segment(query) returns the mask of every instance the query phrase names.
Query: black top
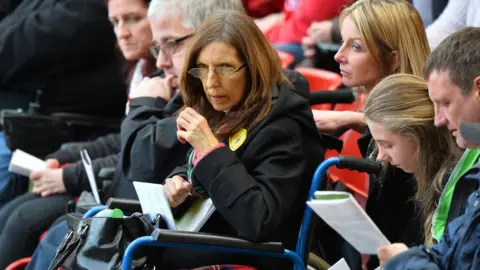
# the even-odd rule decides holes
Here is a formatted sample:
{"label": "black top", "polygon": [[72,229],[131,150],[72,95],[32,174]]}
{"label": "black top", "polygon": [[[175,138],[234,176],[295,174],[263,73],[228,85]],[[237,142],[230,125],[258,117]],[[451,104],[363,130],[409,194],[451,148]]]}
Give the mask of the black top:
{"label": "black top", "polygon": [[[367,213],[391,243],[399,242],[404,243],[408,246],[412,246],[424,243],[423,228],[423,219],[420,209],[413,200],[416,192],[416,181],[413,175],[409,174],[398,168],[390,166],[382,179],[380,179],[376,176],[370,174],[369,192],[367,200],[366,209]],[[368,128],[366,129],[358,141],[359,148],[364,158],[368,157],[373,149],[372,136]],[[377,256],[372,256],[367,265],[368,269],[375,269],[379,264]]]}
{"label": "black top", "polygon": [[[41,90],[40,109],[43,113],[62,112],[79,113],[107,117],[119,117],[123,116],[126,100],[126,86],[122,77],[120,64],[115,51],[115,38],[108,16],[104,0],[24,0],[15,10],[0,21],[0,109],[7,108],[28,107],[28,102],[34,102],[37,89]],[[8,102],[4,102],[4,95]]]}

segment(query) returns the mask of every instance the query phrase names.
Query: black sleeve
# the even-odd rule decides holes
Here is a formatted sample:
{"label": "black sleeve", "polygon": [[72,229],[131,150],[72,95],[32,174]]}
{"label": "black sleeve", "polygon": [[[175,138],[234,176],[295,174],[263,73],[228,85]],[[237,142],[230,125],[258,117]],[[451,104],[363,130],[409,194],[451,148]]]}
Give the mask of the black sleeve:
{"label": "black sleeve", "polygon": [[122,150],[121,163],[122,173],[125,178],[131,181],[139,181],[157,183],[162,182],[173,169],[186,163],[186,154],[191,145],[183,144],[178,141],[176,134],[176,122],[175,118],[171,117],[168,108],[174,102],[173,98],[167,105],[162,99],[144,98],[130,100],[130,113],[122,123],[121,132]]}
{"label": "black sleeve", "polygon": [[47,156],[47,158],[53,158],[58,160],[60,164],[77,162],[77,161],[81,160],[80,151],[84,149],[87,150],[91,160],[104,157],[115,154],[119,153],[121,149],[120,133],[113,133],[108,135],[101,137],[91,142],[81,143],[73,145],[57,151]]}
{"label": "black sleeve", "polygon": [[[82,191],[89,191],[91,190],[88,178],[82,162],[80,161],[66,166],[63,170],[63,181],[67,192],[73,196],[79,196]],[[111,167],[116,167],[120,154],[115,154],[93,160],[92,159],[92,164],[94,175],[98,175],[98,174],[102,168]],[[97,187],[102,187],[102,182],[101,184],[97,178]]]}
{"label": "black sleeve", "polygon": [[0,84],[6,84],[20,73],[27,74],[34,78],[40,78],[57,74],[64,74],[73,70],[79,71],[83,69],[88,68],[113,54],[114,36],[109,22],[106,8],[103,0],[64,0],[56,2],[50,6],[40,3],[34,3],[40,7],[35,9],[24,4],[18,7],[22,13],[11,13],[16,17],[8,18],[10,23],[0,24]]}
{"label": "black sleeve", "polygon": [[[301,144],[300,128],[292,124],[288,132],[279,126],[269,125],[259,132],[249,144],[251,148],[248,158],[251,169],[247,170],[246,166],[237,158],[236,154],[227,147],[223,147],[215,150],[201,160],[193,170],[193,176],[207,191],[217,210],[228,223],[243,237],[254,242],[263,241],[278,229],[281,223],[288,219],[295,200],[303,182],[302,175],[306,167],[306,158]],[[247,155],[248,148],[243,155]],[[255,211],[246,211],[248,208]],[[297,133],[293,133],[297,129]]]}
{"label": "black sleeve", "polygon": [[[406,244],[408,246],[414,246],[424,243],[423,217],[420,209],[417,205],[414,200],[416,188],[416,182],[412,175],[393,167],[389,167],[385,180],[380,183],[375,176],[370,176],[370,181],[369,192],[367,200],[366,211],[373,221],[387,238],[392,243],[398,242]],[[371,256],[367,264],[368,269],[374,269],[379,265],[377,256]]]}

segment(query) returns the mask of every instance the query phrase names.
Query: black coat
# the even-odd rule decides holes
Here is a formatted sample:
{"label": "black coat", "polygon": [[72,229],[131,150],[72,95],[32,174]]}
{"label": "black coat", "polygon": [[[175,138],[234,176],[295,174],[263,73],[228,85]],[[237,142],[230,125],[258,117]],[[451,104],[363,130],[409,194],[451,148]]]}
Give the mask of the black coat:
{"label": "black coat", "polygon": [[133,186],[133,181],[138,181],[154,183],[162,183],[168,174],[176,167],[184,163],[186,154],[190,147],[178,141],[176,135],[176,121],[171,115],[183,106],[183,101],[181,95],[177,94],[168,102],[160,98],[155,98],[143,97],[130,100],[130,111],[128,115],[122,123],[121,130],[121,152],[113,183],[107,197],[116,197],[138,199],[138,197]]}
{"label": "black coat", "polygon": [[[253,129],[247,131],[246,141],[234,152],[227,146],[215,150],[202,159],[193,170],[192,175],[195,189],[202,188],[213,201],[216,211],[200,231],[242,237],[254,242],[271,241],[281,241],[288,248],[294,250],[309,188],[314,171],[323,159],[324,150],[314,123],[309,103],[303,96],[308,96],[308,87],[293,89],[290,84],[285,83],[273,89],[273,106],[270,115]],[[284,262],[279,265],[273,260],[262,258],[252,258],[246,259],[235,256],[228,256],[210,253],[200,255],[194,252],[182,253],[181,258],[177,256],[177,260],[172,259],[170,251],[165,257],[164,267],[192,267],[200,265],[219,263],[242,263],[256,266],[262,269],[279,269],[279,267],[289,267]],[[181,168],[172,173],[186,177],[185,170]],[[297,75],[297,80],[303,79]],[[290,77],[295,76],[290,72]]]}
{"label": "black coat", "polygon": [[[95,175],[97,175],[102,168],[115,167],[119,158],[120,146],[121,145],[119,132],[101,137],[91,142],[78,144],[64,149],[59,150],[47,156],[47,158],[53,158],[58,160],[61,164],[72,163],[64,167],[63,174],[63,182],[68,193],[74,196],[79,196],[83,190],[90,190],[90,184],[83,164],[81,160],[80,152],[82,149],[86,149],[92,161],[92,168]],[[102,183],[96,183],[101,187]]]}

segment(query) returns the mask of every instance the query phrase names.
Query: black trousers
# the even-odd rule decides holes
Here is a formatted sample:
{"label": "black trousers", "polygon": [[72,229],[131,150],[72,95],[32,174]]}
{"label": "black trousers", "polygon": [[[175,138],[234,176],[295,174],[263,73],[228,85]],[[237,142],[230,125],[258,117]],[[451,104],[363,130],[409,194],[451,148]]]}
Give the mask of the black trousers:
{"label": "black trousers", "polygon": [[69,195],[55,195],[47,197],[42,197],[29,192],[14,199],[0,210],[0,269],[4,269],[12,262],[18,259],[31,256],[38,243],[38,239],[43,232],[49,228],[56,219],[65,214],[68,201],[73,198]]}

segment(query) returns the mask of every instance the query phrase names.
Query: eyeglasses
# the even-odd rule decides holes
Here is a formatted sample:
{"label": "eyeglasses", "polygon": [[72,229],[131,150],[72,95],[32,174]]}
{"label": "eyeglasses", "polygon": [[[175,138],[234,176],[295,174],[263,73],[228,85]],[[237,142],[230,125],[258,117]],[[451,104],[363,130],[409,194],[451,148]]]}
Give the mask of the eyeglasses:
{"label": "eyeglasses", "polygon": [[170,56],[176,52],[178,48],[180,43],[193,36],[195,34],[190,34],[188,35],[174,40],[168,41],[161,45],[154,45],[149,48],[150,53],[152,54],[155,59],[158,59],[158,57],[161,50],[166,56]]}
{"label": "eyeglasses", "polygon": [[[241,66],[235,69],[236,68],[230,67],[217,67],[213,68],[214,71],[218,76],[223,77],[230,77],[232,76],[239,71],[244,67],[247,66],[248,62],[244,62]],[[208,74],[210,70],[209,68],[192,68],[187,72],[191,75],[196,78],[202,79],[208,77]]]}

